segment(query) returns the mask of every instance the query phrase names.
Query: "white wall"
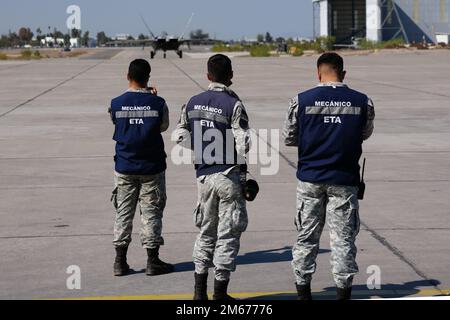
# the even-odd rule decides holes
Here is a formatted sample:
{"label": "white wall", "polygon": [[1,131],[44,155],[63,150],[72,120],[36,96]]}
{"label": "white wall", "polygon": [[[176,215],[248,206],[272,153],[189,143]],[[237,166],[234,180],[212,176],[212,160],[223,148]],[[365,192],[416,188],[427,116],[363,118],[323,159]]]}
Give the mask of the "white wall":
{"label": "white wall", "polygon": [[381,41],[382,39],[381,27],[382,23],[381,18],[381,13],[380,0],[366,0],[366,39],[373,41]]}
{"label": "white wall", "polygon": [[70,46],[73,48],[75,48],[79,47],[79,39],[77,38],[71,38],[70,41]]}
{"label": "white wall", "polygon": [[436,42],[439,43],[444,43],[448,45],[449,44],[450,36],[449,34],[436,34]]}
{"label": "white wall", "polygon": [[320,36],[328,36],[329,34],[329,25],[330,21],[329,16],[329,5],[327,0],[322,0],[324,1],[320,1]]}

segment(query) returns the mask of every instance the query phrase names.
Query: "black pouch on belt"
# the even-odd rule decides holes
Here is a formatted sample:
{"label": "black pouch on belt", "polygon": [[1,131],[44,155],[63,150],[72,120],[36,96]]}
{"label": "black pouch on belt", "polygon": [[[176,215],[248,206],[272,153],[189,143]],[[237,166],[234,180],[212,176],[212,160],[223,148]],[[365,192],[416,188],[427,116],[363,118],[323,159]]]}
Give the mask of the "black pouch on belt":
{"label": "black pouch on belt", "polygon": [[366,186],[364,181],[364,177],[365,167],[366,159],[365,158],[363,164],[361,180],[359,184],[358,195],[358,199],[363,201],[365,192]]}
{"label": "black pouch on belt", "polygon": [[258,183],[254,180],[251,179],[246,181],[243,187],[243,191],[244,197],[247,201],[253,201],[256,197],[259,191],[259,187]]}

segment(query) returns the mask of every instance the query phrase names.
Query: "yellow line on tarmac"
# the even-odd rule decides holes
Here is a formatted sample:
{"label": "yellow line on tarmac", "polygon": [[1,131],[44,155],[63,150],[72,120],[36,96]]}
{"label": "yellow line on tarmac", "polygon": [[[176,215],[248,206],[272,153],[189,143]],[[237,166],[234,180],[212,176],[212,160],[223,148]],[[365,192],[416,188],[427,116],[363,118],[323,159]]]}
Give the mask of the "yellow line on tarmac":
{"label": "yellow line on tarmac", "polygon": [[[412,289],[410,290],[363,290],[353,291],[352,294],[356,299],[358,296],[381,297],[397,296],[410,297],[426,297],[442,295],[450,295],[450,290],[425,289],[421,290]],[[161,294],[139,295],[109,296],[85,297],[51,299],[54,300],[191,300],[193,296],[192,292],[191,294]],[[266,299],[275,298],[290,297],[294,298],[296,296],[296,292],[288,292],[278,291],[276,292],[252,292],[230,293],[231,296],[241,299],[257,298]],[[319,292],[313,292],[313,296],[324,297],[335,297],[335,292],[325,292],[321,291]]]}

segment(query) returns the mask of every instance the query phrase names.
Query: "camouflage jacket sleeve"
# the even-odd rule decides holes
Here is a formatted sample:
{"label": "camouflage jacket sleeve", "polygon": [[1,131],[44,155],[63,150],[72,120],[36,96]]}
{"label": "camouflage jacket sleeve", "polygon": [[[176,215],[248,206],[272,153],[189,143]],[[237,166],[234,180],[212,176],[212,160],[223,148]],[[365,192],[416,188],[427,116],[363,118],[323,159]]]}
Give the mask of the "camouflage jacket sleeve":
{"label": "camouflage jacket sleeve", "polygon": [[284,125],[282,133],[283,141],[286,146],[298,146],[298,119],[297,115],[298,111],[298,97],[290,99],[290,104]]}
{"label": "camouflage jacket sleeve", "polygon": [[165,103],[163,107],[162,114],[162,121],[160,127],[160,131],[163,132],[167,131],[167,128],[168,130],[170,124],[169,117],[169,110],[167,104]]}
{"label": "camouflage jacket sleeve", "polygon": [[231,126],[234,138],[235,138],[236,148],[237,154],[243,157],[249,152],[251,145],[250,131],[249,122],[248,116],[244,106],[241,101],[238,101],[234,107],[232,116],[231,121]]}
{"label": "camouflage jacket sleeve", "polygon": [[363,139],[366,140],[372,135],[374,129],[374,125],[375,113],[373,101],[369,98],[368,100],[367,111],[367,120],[365,125],[363,129]]}
{"label": "camouflage jacket sleeve", "polygon": [[176,142],[178,144],[183,147],[190,149],[192,149],[191,138],[191,130],[188,119],[186,109],[186,105],[183,105],[181,111],[180,119],[179,120],[175,130]]}

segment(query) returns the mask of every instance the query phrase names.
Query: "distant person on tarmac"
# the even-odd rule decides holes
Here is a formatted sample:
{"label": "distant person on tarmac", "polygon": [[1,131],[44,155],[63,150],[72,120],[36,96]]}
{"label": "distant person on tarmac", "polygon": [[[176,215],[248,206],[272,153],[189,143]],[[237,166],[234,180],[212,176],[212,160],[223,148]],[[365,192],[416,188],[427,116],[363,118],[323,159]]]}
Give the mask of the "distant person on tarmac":
{"label": "distant person on tarmac", "polygon": [[239,97],[229,88],[232,83],[233,73],[231,60],[226,56],[219,54],[211,57],[208,62],[208,78],[211,82],[207,91],[201,93],[191,98],[187,104],[182,109],[180,120],[177,126],[177,142],[185,147],[193,149],[195,157],[195,165],[198,189],[198,203],[194,215],[195,225],[201,230],[194,245],[195,283],[194,300],[207,300],[207,281],[209,268],[214,267],[215,275],[213,299],[218,300],[228,300],[233,298],[227,294],[227,290],[231,272],[235,271],[235,260],[239,252],[241,235],[247,228],[248,220],[243,188],[246,182],[247,167],[245,158],[250,146],[249,120],[245,109]]}
{"label": "distant person on tarmac", "polygon": [[143,248],[147,250],[148,257],[146,270],[146,274],[150,276],[173,272],[174,266],[159,260],[159,247],[165,243],[162,234],[162,223],[163,213],[166,203],[166,185],[165,181],[166,159],[163,139],[161,133],[167,130],[169,126],[169,111],[164,99],[156,95],[156,90],[148,87],[151,69],[150,64],[145,60],[139,59],[131,62],[128,73],[129,89],[122,95],[112,100],[109,112],[115,127],[113,138],[116,142],[115,165],[115,187],[112,197],[113,206],[116,210],[113,245],[115,246],[116,256],[113,268],[115,276],[124,276],[131,270],[127,262],[127,252],[131,239],[134,215],[138,204],[141,218],[141,228],[140,237]]}
{"label": "distant person on tarmac", "polygon": [[318,78],[320,82],[318,86],[300,94],[291,100],[283,132],[284,145],[298,147],[298,162],[297,177],[299,181],[297,189],[297,213],[295,217],[295,223],[298,233],[297,240],[293,247],[293,259],[292,264],[296,280],[296,284],[299,300],[312,300],[310,283],[315,269],[320,239],[327,215],[330,232],[331,260],[333,277],[337,288],[337,300],[350,300],[353,277],[358,271],[355,241],[360,226],[359,213],[358,188],[360,181],[360,169],[359,162],[362,152],[362,143],[373,133],[375,116],[373,102],[364,94],[351,89],[343,83],[346,73],[343,60],[337,53],[325,53],[317,61]]}

